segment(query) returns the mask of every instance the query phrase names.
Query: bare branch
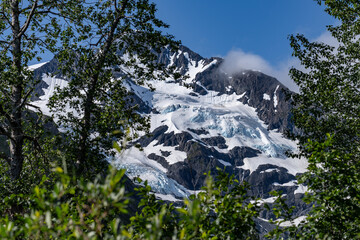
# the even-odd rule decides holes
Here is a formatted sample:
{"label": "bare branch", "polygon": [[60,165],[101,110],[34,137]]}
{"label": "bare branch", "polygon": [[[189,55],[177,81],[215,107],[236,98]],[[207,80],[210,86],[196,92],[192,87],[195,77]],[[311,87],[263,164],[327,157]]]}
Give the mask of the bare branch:
{"label": "bare branch", "polygon": [[118,11],[117,2],[118,1],[114,0],[114,2],[115,10]]}
{"label": "bare branch", "polygon": [[3,19],[10,25],[12,25],[10,20],[9,19],[6,15],[4,11],[0,11],[1,16],[2,14],[2,19]]}
{"label": "bare branch", "polygon": [[38,150],[41,155],[42,155],[43,159],[49,162],[47,158],[44,154],[44,152],[42,148],[37,139],[37,138],[32,137],[27,135],[22,136],[25,138],[23,139],[26,139],[32,142],[37,150]]}
{"label": "bare branch", "polygon": [[[34,6],[29,6],[24,8],[19,12],[23,13],[27,11],[32,9],[33,7]],[[45,6],[47,6],[45,4],[44,4],[37,5],[37,8],[40,9],[44,7]],[[51,5],[49,6],[48,4],[49,9],[53,8],[53,6]]]}
{"label": "bare branch", "polygon": [[29,26],[33,16],[34,15],[37,8],[37,6],[38,0],[35,0],[35,1],[30,12],[28,17],[26,21],[23,26],[23,28],[22,26],[17,37],[20,38],[25,32]]}
{"label": "bare branch", "polygon": [[0,134],[1,136],[5,136],[12,140],[14,139],[12,138],[10,133],[6,126],[2,125],[4,126],[0,126]]}
{"label": "bare branch", "polygon": [[60,13],[55,12],[50,10],[44,10],[42,11],[37,11],[37,14],[50,14],[61,17],[65,19],[71,20],[73,21],[75,20],[71,18]]}
{"label": "bare branch", "polygon": [[0,135],[9,136],[10,135],[7,129],[5,129],[7,128],[0,125]]}
{"label": "bare branch", "polygon": [[40,107],[37,106],[32,104],[28,103],[25,102],[25,105],[36,109],[41,113],[39,114],[43,114],[43,113]]}
{"label": "bare branch", "polygon": [[43,39],[35,37],[34,38],[30,37],[28,37],[25,33],[24,35],[25,39],[29,41],[35,41],[33,42],[37,41],[41,42],[43,44],[48,48],[50,48],[48,43],[46,43]]}
{"label": "bare branch", "polygon": [[92,46],[97,46],[101,43],[102,39],[106,36],[103,34],[102,34],[98,41],[95,43],[89,45]]}
{"label": "bare branch", "polygon": [[128,4],[128,0],[124,0],[122,4],[120,9],[116,9],[117,15],[113,22],[112,22],[110,30],[108,33],[108,37],[104,45],[103,50],[104,51],[100,51],[101,55],[99,57],[100,61],[97,66],[101,66],[103,61],[104,56],[106,56],[106,55],[110,49],[111,46],[114,40],[114,37],[115,31],[120,21],[125,15],[125,11]]}
{"label": "bare branch", "polygon": [[22,101],[22,103],[16,108],[20,109],[26,105],[27,103],[26,102],[28,98],[33,91],[33,89],[29,89],[27,93],[25,95]]}

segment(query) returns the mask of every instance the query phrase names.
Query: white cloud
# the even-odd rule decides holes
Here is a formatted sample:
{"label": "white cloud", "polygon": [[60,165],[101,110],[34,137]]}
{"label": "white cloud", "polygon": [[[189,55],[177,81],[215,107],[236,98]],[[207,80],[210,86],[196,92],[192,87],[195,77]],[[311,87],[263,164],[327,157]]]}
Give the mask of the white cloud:
{"label": "white cloud", "polygon": [[[230,74],[233,74],[237,72],[241,72],[243,70],[250,70],[259,71],[276,78],[287,87],[291,90],[296,92],[300,91],[298,87],[290,77],[289,74],[289,70],[293,67],[302,71],[306,71],[304,67],[300,63],[298,59],[291,57],[276,65],[270,63],[260,56],[252,53],[247,53],[240,49],[230,51],[225,58],[222,66],[222,70]],[[313,41],[322,42],[332,46],[339,47],[339,42],[330,34],[331,33],[327,31],[321,34],[316,38],[309,41]]]}
{"label": "white cloud", "polygon": [[301,65],[296,63],[296,59],[293,58],[277,66],[272,65],[260,56],[255,54],[250,53],[246,53],[242,50],[236,50],[230,51],[224,59],[222,66],[222,70],[229,74],[233,74],[245,70],[250,70],[259,71],[265,74],[272,76],[276,78],[286,86],[290,89],[294,91],[298,91],[298,88],[294,82],[290,78],[288,75],[289,70],[292,65],[297,67]]}
{"label": "white cloud", "polygon": [[266,61],[260,56],[250,53],[246,53],[243,51],[239,49],[240,50],[234,50],[229,52],[225,58],[222,67],[222,69],[226,72],[230,74],[235,74],[233,73],[239,72],[243,70],[251,70],[264,72],[268,72],[272,68],[267,61]]}
{"label": "white cloud", "polygon": [[339,42],[333,37],[329,31],[325,31],[327,32],[324,32],[318,37],[313,40],[314,41],[318,42],[322,42],[331,46],[337,47],[339,46]]}

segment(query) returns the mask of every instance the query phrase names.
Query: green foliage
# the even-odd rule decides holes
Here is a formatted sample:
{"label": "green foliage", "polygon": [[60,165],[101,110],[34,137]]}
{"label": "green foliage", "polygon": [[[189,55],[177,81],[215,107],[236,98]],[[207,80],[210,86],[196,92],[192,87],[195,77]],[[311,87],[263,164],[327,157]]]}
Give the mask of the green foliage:
{"label": "green foliage", "polygon": [[250,201],[250,199],[246,194],[247,184],[241,184],[231,176],[224,172],[219,170],[216,182],[210,175],[207,176],[206,185],[201,192],[190,196],[189,199],[184,199],[184,206],[176,208],[171,204],[167,204],[156,201],[154,196],[149,193],[150,189],[145,183],[145,188],[142,189],[142,199],[140,205],[144,207],[140,213],[131,218],[130,231],[135,239],[239,239],[257,239],[258,235],[254,220],[258,215],[260,210],[256,201]]}
{"label": "green foliage", "polygon": [[[41,138],[43,117],[40,109],[30,103],[31,96],[34,96],[34,89],[39,80],[34,78],[33,73],[28,67],[29,62],[35,59],[41,60],[40,54],[46,51],[55,52],[59,49],[59,41],[64,29],[60,22],[66,19],[73,25],[81,15],[78,10],[81,9],[83,0],[69,0],[53,1],[33,0],[25,1],[15,0],[13,1],[1,1],[0,39],[0,135],[6,138],[6,149],[9,152],[1,152],[0,156],[9,166],[9,170],[7,174],[14,180],[18,180],[21,176],[24,162],[31,161],[27,151],[26,144],[36,144],[34,151],[39,151],[40,147],[39,138]],[[30,111],[34,112],[32,117],[28,117]],[[41,121],[32,121],[35,119]]]}
{"label": "green foliage", "polygon": [[[141,210],[135,213],[135,215],[130,218],[130,223],[127,227],[131,239],[171,239],[171,237],[176,235],[177,229],[177,217],[175,213],[175,208],[172,203],[169,204],[157,199],[156,199],[155,195],[151,193],[151,187],[147,183],[145,180],[142,187],[135,188],[141,198],[138,206]],[[137,179],[138,182],[141,183],[141,179]]]}
{"label": "green foliage", "polygon": [[296,127],[300,129],[303,133],[292,136],[299,141],[300,155],[307,157],[309,162],[308,171],[298,181],[307,185],[309,189],[305,201],[314,204],[312,211],[304,223],[296,228],[288,229],[294,238],[307,239],[354,239],[360,237],[359,221],[360,203],[359,199],[360,193],[359,175],[360,169],[359,157],[360,121],[360,80],[359,76],[360,64],[360,29],[360,10],[358,1],[317,0],[318,4],[324,4],[326,12],[340,20],[340,24],[336,26],[328,26],[329,33],[338,41],[338,45],[332,46],[318,42],[311,42],[302,35],[290,36],[291,45],[294,51],[293,55],[300,60],[306,71],[301,71],[293,68],[290,72],[291,77],[300,86],[300,93],[293,96],[294,107],[293,118]]}
{"label": "green foliage", "polygon": [[255,226],[254,219],[259,215],[259,209],[257,201],[250,199],[247,195],[247,189],[249,186],[245,183],[240,183],[235,179],[219,169],[215,180],[208,174],[206,184],[202,192],[192,196],[189,200],[185,200],[185,207],[178,209],[180,213],[180,239],[256,239],[258,236]]}
{"label": "green foliage", "polygon": [[358,18],[349,17],[348,15],[354,16],[355,12],[359,16],[360,10],[349,3],[357,1],[318,1],[326,3],[326,11],[343,21],[339,26],[328,26],[328,29],[333,37],[339,42],[339,46],[330,46],[326,44],[318,42],[311,42],[302,35],[290,36],[291,45],[294,51],[293,55],[298,58],[307,71],[303,72],[293,68],[290,72],[291,77],[300,86],[300,94],[293,96],[295,107],[293,111],[294,116],[293,118],[295,125],[303,131],[303,134],[295,137],[300,141],[302,149],[302,154],[306,155],[306,151],[305,146],[308,139],[324,142],[326,138],[326,133],[330,133],[333,137],[333,146],[342,151],[354,152],[358,151],[360,121],[359,120],[360,112],[359,75],[360,41],[358,37],[360,33],[356,27],[360,22]]}
{"label": "green foliage", "polygon": [[[85,8],[86,16],[77,25],[77,29],[71,28],[66,31],[62,40],[63,49],[56,55],[59,62],[59,75],[70,81],[67,87],[58,90],[50,100],[49,105],[63,127],[69,130],[63,143],[63,147],[68,159],[72,159],[77,167],[77,171],[82,174],[97,173],[96,166],[107,156],[114,154],[113,147],[113,141],[127,141],[136,136],[137,131],[148,131],[149,127],[148,119],[139,115],[137,111],[139,107],[129,95],[126,81],[131,79],[139,84],[143,84],[150,79],[161,79],[168,75],[168,70],[162,65],[157,63],[157,56],[164,47],[172,48],[177,45],[172,36],[162,34],[161,29],[168,26],[155,17],[156,10],[155,5],[147,0],[125,0],[119,1],[107,0],[105,1],[86,1]],[[132,129],[134,136],[125,133],[128,128]],[[65,111],[69,106],[73,111]],[[98,166],[99,170],[105,166]]]}
{"label": "green foliage", "polygon": [[360,188],[359,161],[355,162],[352,153],[344,153],[333,147],[333,139],[329,134],[327,140],[321,143],[309,141],[307,145],[307,150],[312,153],[309,159],[309,171],[300,178],[300,183],[308,183],[311,190],[303,199],[308,203],[314,203],[312,211],[304,223],[297,228],[293,229],[292,234],[300,239],[355,239],[360,237],[360,220],[359,216],[360,208]]}
{"label": "green foliage", "polygon": [[62,163],[61,153],[53,149],[54,143],[52,139],[46,137],[36,142],[41,143],[41,149],[34,150],[35,147],[33,142],[26,142],[24,149],[27,157],[24,159],[23,168],[19,178],[14,180],[11,177],[9,173],[9,164],[2,160],[0,160],[0,216],[7,216],[12,220],[16,220],[20,214],[20,217],[31,204],[30,197],[35,186],[44,185],[42,186],[50,187],[53,185],[57,178],[51,170],[52,166],[58,164]]}
{"label": "green foliage", "polygon": [[176,208],[172,203],[166,203],[155,198],[146,182],[135,190],[141,197],[138,207],[138,212],[130,219],[130,223],[126,225],[125,220],[130,199],[126,193],[123,181],[125,170],[118,171],[111,168],[106,178],[99,176],[93,181],[83,181],[70,178],[60,167],[55,168],[58,181],[51,187],[46,186],[47,177],[43,178],[40,184],[34,187],[32,192],[27,198],[30,203],[28,209],[17,217],[16,221],[3,216],[0,220],[0,239],[15,239],[19,238],[32,239],[257,239],[257,234],[254,220],[258,215],[257,201],[251,202],[246,196],[246,185],[238,182],[223,172],[219,172],[218,181],[214,181],[212,177],[208,176],[207,185],[203,191],[184,200],[184,206]]}
{"label": "green foliage", "polygon": [[125,170],[117,171],[113,170],[104,178],[99,176],[92,182],[73,180],[58,167],[56,171],[59,177],[59,181],[50,189],[41,184],[35,187],[32,194],[29,199],[32,203],[31,208],[26,211],[18,221],[14,223],[7,218],[1,218],[0,237],[7,239],[14,239],[17,237],[29,239],[115,239],[112,237],[120,235],[122,223],[121,214],[127,213],[126,207],[129,202],[122,180]]}

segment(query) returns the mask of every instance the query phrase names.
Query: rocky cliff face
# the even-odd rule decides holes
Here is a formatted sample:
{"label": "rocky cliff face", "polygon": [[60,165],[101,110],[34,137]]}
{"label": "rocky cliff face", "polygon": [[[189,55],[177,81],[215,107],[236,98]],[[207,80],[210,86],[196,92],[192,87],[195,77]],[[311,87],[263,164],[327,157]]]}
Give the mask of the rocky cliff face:
{"label": "rocky cliff face", "polygon": [[[129,177],[139,176],[148,181],[158,195],[165,199],[183,198],[203,187],[205,178],[204,173],[210,172],[216,175],[216,168],[221,168],[234,175],[242,181],[248,181],[252,186],[249,193],[271,203],[272,199],[269,192],[273,190],[282,190],[293,204],[299,207],[296,215],[301,216],[306,209],[299,200],[306,187],[297,185],[295,176],[305,171],[307,164],[305,160],[288,158],[285,153],[288,150],[296,150],[296,144],[283,136],[285,129],[294,130],[290,121],[290,104],[285,97],[285,92],[290,91],[276,79],[259,72],[247,70],[232,74],[226,73],[222,67],[223,58],[204,58],[182,45],[176,53],[165,49],[158,55],[158,61],[172,67],[185,78],[181,80],[168,79],[164,81],[150,80],[150,84],[157,90],[151,91],[145,87],[138,86],[130,79],[123,83],[133,94],[134,102],[140,106],[140,112],[151,118],[151,134],[138,139],[133,145],[140,144],[144,151],[140,151],[135,147],[130,147],[113,163],[117,166],[127,168]],[[45,72],[55,72],[57,62],[53,60],[35,71],[35,75],[42,77],[43,81],[37,88],[41,101],[45,102],[51,94],[50,89],[57,84],[65,84],[62,79],[45,77]],[[263,217],[269,217],[265,211]]]}
{"label": "rocky cliff face", "polygon": [[[216,168],[223,168],[230,173],[235,174],[239,179],[248,181],[253,185],[252,194],[264,198],[270,197],[269,191],[280,189],[294,199],[301,195],[304,189],[296,185],[295,175],[304,171],[306,167],[306,161],[287,158],[285,152],[289,150],[295,150],[296,144],[282,136],[282,132],[293,129],[290,119],[290,110],[291,104],[286,100],[285,93],[290,91],[276,79],[259,72],[247,70],[232,74],[227,73],[222,69],[223,58],[203,58],[186,47],[182,47],[176,52],[171,52],[166,49],[159,55],[159,62],[175,67],[177,71],[188,78],[181,81],[174,81],[170,79],[164,82],[152,81],[156,92],[134,91],[140,99],[151,99],[151,103],[143,102],[153,108],[150,114],[152,121],[152,134],[141,138],[137,141],[144,149],[143,153],[133,149],[127,151],[128,157],[118,163],[122,166],[145,166],[161,172],[188,190],[199,190],[204,183],[204,173],[211,172],[216,175]],[[160,183],[148,172],[142,176],[151,180],[155,186]],[[178,196],[176,191],[171,193]]]}
{"label": "rocky cliff face", "polygon": [[243,103],[255,108],[258,114],[259,118],[265,122],[270,130],[277,129],[282,131],[293,128],[289,118],[290,102],[286,100],[285,93],[290,91],[276,79],[259,72],[251,71],[249,70],[230,75],[223,71],[221,65],[223,60],[220,60],[206,71],[205,71],[196,75],[194,86],[195,91],[201,94],[206,94],[207,90],[212,90],[218,92],[221,94],[230,94],[234,93],[242,97],[238,100]]}

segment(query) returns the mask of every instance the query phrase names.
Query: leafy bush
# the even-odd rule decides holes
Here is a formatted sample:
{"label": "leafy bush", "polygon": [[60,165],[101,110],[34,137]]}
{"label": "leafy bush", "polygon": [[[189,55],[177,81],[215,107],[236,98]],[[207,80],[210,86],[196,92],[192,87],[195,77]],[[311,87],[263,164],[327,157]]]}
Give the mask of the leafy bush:
{"label": "leafy bush", "polygon": [[131,224],[128,226],[133,238],[138,239],[216,239],[256,239],[258,234],[255,228],[254,218],[258,216],[259,208],[256,201],[250,201],[246,194],[247,184],[241,184],[231,176],[220,170],[215,181],[210,175],[207,176],[206,185],[200,193],[189,196],[189,199],[184,199],[184,206],[176,208],[171,204],[166,204],[155,199],[154,195],[149,194],[151,189],[145,184],[144,188],[140,189],[142,197],[140,204],[142,211],[131,218]]}
{"label": "leafy bush", "polygon": [[145,183],[136,189],[137,193],[142,197],[138,207],[138,212],[130,218],[130,223],[126,223],[130,197],[125,191],[123,176],[126,170],[119,170],[111,169],[106,177],[99,176],[93,181],[81,181],[72,179],[59,166],[55,170],[59,179],[50,190],[44,184],[46,177],[34,189],[28,199],[30,208],[22,215],[18,217],[17,221],[12,221],[7,216],[0,219],[0,238],[5,239],[153,239],[256,239],[257,235],[254,218],[258,216],[259,208],[257,203],[252,201],[246,197],[246,184],[239,184],[235,179],[220,171],[215,182],[211,176],[207,176],[207,184],[201,192],[184,200],[183,206],[177,208],[171,203],[166,203],[157,199],[151,192],[151,188]]}
{"label": "leafy bush", "polygon": [[55,168],[60,180],[54,185],[53,189],[49,190],[44,186],[40,185],[35,187],[32,194],[29,199],[32,203],[30,209],[15,223],[6,218],[1,219],[0,237],[8,239],[22,238],[31,239],[63,239],[67,238],[82,239],[110,239],[119,234],[121,224],[120,213],[126,213],[126,209],[129,199],[126,195],[124,186],[121,181],[126,170],[116,171],[112,170],[105,179],[98,176],[93,182],[77,181],[77,184],[73,184],[69,176],[63,172],[62,168]]}
{"label": "leafy bush", "polygon": [[[354,154],[340,151],[333,144],[334,138],[327,133],[327,139],[323,142],[318,142],[309,140],[306,148],[311,154],[308,160],[309,164],[308,171],[299,178],[299,183],[306,184],[309,190],[306,194],[303,200],[306,203],[313,205],[310,212],[307,216],[299,225],[286,227],[281,229],[277,229],[278,237],[285,233],[289,235],[291,239],[356,239],[360,238],[360,218],[358,213],[360,212],[360,204],[359,193],[360,185],[358,169],[359,169],[359,162]],[[283,203],[282,206],[287,206]]]}

